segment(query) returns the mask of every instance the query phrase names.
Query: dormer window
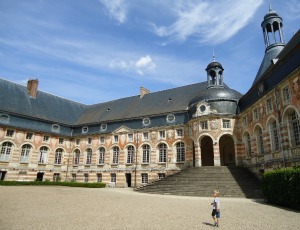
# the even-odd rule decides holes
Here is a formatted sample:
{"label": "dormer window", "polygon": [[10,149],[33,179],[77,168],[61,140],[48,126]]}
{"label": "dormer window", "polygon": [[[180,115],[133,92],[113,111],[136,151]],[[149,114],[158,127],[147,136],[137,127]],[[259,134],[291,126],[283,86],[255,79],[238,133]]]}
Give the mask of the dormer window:
{"label": "dormer window", "polygon": [[174,123],[175,121],[175,115],[174,114],[170,114],[168,115],[166,121],[167,119],[167,123]]}
{"label": "dormer window", "polygon": [[59,132],[60,130],[60,126],[56,124],[52,125],[52,131],[55,132]]}
{"label": "dormer window", "polygon": [[8,123],[9,121],[9,115],[5,114],[0,114],[0,122],[3,123]]}
{"label": "dormer window", "polygon": [[142,124],[143,122],[143,126],[150,126],[151,122],[150,118],[144,118]]}
{"label": "dormer window", "polygon": [[100,131],[106,131],[107,129],[107,124],[101,124],[100,129]]}
{"label": "dormer window", "polygon": [[86,126],[82,128],[82,133],[87,133],[88,131],[88,127]]}

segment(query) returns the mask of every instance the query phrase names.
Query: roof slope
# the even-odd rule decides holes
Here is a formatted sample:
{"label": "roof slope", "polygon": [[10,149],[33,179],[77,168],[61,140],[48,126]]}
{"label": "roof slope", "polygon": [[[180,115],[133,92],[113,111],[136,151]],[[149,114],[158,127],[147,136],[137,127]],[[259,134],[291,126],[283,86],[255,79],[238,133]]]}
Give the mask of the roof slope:
{"label": "roof slope", "polygon": [[22,85],[17,84],[0,78],[0,111],[16,114],[23,116],[59,123],[70,125],[74,124],[80,115],[84,110],[88,106],[75,102],[53,95],[40,91],[38,91],[36,99],[30,97],[27,90],[27,87]]}

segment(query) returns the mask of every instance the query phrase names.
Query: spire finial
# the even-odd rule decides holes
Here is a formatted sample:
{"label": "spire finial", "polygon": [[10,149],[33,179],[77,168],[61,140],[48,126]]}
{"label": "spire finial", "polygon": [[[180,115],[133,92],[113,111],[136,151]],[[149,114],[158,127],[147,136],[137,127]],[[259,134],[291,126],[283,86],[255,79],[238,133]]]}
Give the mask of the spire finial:
{"label": "spire finial", "polygon": [[214,46],[213,49],[213,62],[215,62],[215,57]]}
{"label": "spire finial", "polygon": [[269,11],[272,11],[271,6],[271,0],[269,0]]}

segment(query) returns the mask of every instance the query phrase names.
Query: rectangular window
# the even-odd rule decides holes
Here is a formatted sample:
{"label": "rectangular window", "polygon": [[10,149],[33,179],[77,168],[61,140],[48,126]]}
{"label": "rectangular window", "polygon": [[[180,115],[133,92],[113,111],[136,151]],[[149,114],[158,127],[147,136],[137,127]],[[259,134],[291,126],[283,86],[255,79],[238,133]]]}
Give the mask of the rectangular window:
{"label": "rectangular window", "polygon": [[76,182],[76,174],[74,172],[72,175],[72,182]]}
{"label": "rectangular window", "polygon": [[291,96],[290,92],[289,87],[285,87],[282,91],[283,97],[283,102],[286,103],[291,101]]}
{"label": "rectangular window", "polygon": [[89,175],[90,174],[86,173],[84,175],[84,182],[88,182],[89,180]]}
{"label": "rectangular window", "polygon": [[62,144],[64,143],[64,139],[63,138],[59,138],[59,144],[63,145]]}
{"label": "rectangular window", "polygon": [[80,139],[77,139],[75,140],[77,147],[80,143]]}
{"label": "rectangular window", "polygon": [[141,174],[142,180],[142,184],[147,184],[148,182],[148,174],[147,173],[143,173]]}
{"label": "rectangular window", "polygon": [[91,144],[92,142],[92,138],[88,138],[87,142],[89,143],[87,144]]}
{"label": "rectangular window", "polygon": [[26,136],[27,141],[28,140],[32,140],[33,134],[34,133],[27,133]]}
{"label": "rectangular window", "polygon": [[149,136],[148,132],[144,132],[146,133],[143,133],[143,140],[146,141],[149,139]]}
{"label": "rectangular window", "polygon": [[183,137],[183,129],[176,129],[176,133],[177,137]]}
{"label": "rectangular window", "polygon": [[114,142],[117,143],[118,143],[118,135],[114,135]]}
{"label": "rectangular window", "polygon": [[165,139],[165,131],[159,131],[159,138],[161,139]]}
{"label": "rectangular window", "polygon": [[13,137],[14,133],[14,130],[12,130],[8,129],[6,133],[6,137]]}
{"label": "rectangular window", "polygon": [[201,120],[200,125],[201,130],[207,130],[208,128],[208,122],[206,121],[202,121]]}
{"label": "rectangular window", "polygon": [[133,134],[128,134],[128,141],[131,142],[133,141]]}
{"label": "rectangular window", "polygon": [[113,173],[111,175],[111,182],[116,183],[116,175],[117,174]]}
{"label": "rectangular window", "polygon": [[259,118],[258,111],[258,109],[254,109],[253,113],[253,117],[256,122]]}
{"label": "rectangular window", "polygon": [[222,120],[223,124],[223,128],[226,129],[230,129],[231,127],[231,121],[226,119],[224,119]]}
{"label": "rectangular window", "polygon": [[165,178],[165,173],[158,173],[158,179],[160,179],[160,180],[164,178]]}
{"label": "rectangular window", "polygon": [[274,121],[271,125],[271,134],[272,146],[272,150],[275,151],[279,150],[279,134],[278,136],[279,132],[278,134],[277,123],[275,122]]}
{"label": "rectangular window", "polygon": [[244,116],[243,119],[243,125],[246,126],[248,125],[248,121],[247,116]]}
{"label": "rectangular window", "polygon": [[105,143],[105,137],[100,137],[100,143],[103,144]]}
{"label": "rectangular window", "polygon": [[266,104],[267,112],[272,112],[273,110],[272,99],[271,98],[267,100]]}
{"label": "rectangular window", "polygon": [[61,180],[60,175],[60,173],[54,173],[53,176],[53,181],[55,182],[59,182]]}
{"label": "rectangular window", "polygon": [[99,173],[97,175],[97,182],[102,182],[102,175],[103,174]]}
{"label": "rectangular window", "polygon": [[45,135],[43,138],[43,142],[47,142],[48,144],[50,137]]}

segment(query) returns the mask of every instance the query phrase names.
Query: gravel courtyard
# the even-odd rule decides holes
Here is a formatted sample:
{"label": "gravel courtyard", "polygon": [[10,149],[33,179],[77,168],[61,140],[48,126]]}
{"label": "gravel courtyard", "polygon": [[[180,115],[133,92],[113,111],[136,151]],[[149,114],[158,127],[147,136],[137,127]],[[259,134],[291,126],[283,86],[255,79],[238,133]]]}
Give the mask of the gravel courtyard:
{"label": "gravel courtyard", "polygon": [[[177,230],[189,229],[187,230],[200,229],[213,229],[211,215],[211,203],[214,198],[191,197],[187,197],[163,195],[151,195],[134,192],[130,189],[108,188],[101,189],[87,188],[20,186],[0,186],[0,230],[13,229],[29,229],[33,230],[42,229],[119,229],[158,229],[162,230],[167,229]],[[300,229],[300,213],[295,211],[268,205],[261,201],[237,198],[221,198],[221,220],[219,229],[261,229],[265,230],[270,229],[274,230],[279,229]]]}

